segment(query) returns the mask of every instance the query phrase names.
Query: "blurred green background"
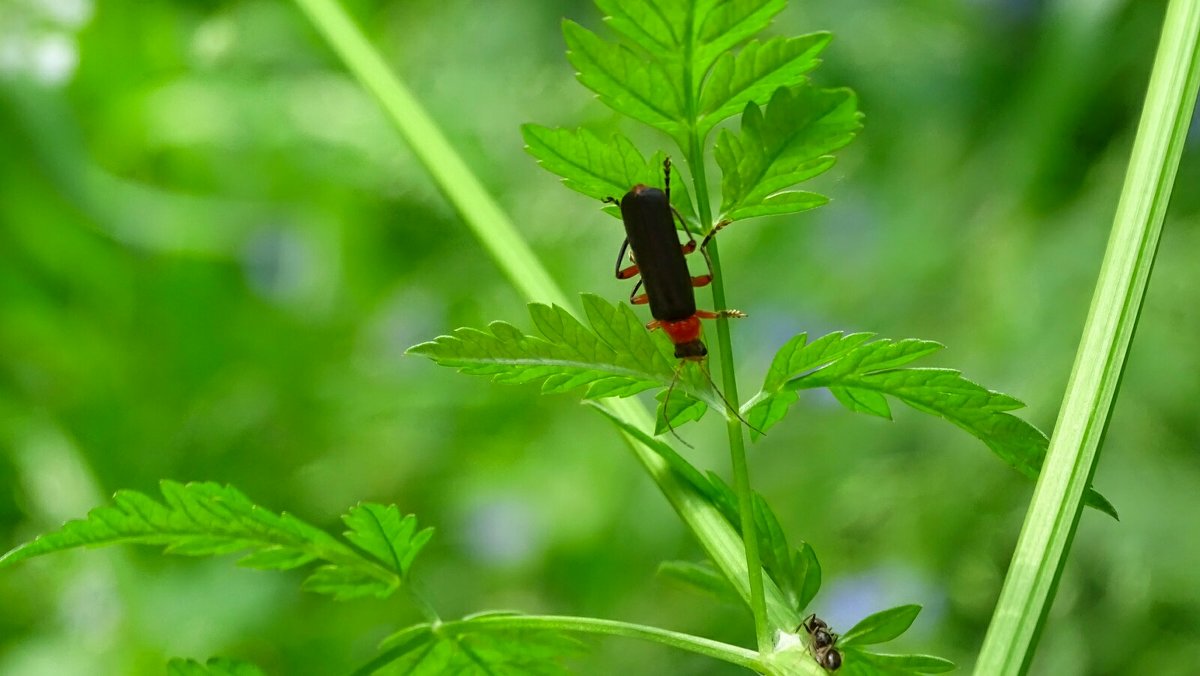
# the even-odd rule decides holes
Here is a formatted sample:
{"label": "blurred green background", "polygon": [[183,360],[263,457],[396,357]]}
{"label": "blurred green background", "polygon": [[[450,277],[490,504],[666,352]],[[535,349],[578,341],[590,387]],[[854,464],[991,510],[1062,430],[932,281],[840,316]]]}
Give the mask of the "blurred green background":
{"label": "blurred green background", "polygon": [[[159,478],[232,482],[260,503],[337,531],[339,514],[359,499],[395,503],[439,531],[416,567],[421,586],[447,618],[487,608],[592,615],[648,623],[749,644],[749,616],[656,579],[659,560],[699,557],[698,549],[609,425],[574,399],[457,375],[402,352],[449,329],[501,319],[529,327],[524,304],[482,252],[386,120],[291,4],[263,1],[122,3],[75,0],[5,0],[0,6],[0,544],[5,550],[103,502],[120,487],[155,492]],[[797,331],[863,330],[946,343],[935,362],[1029,402],[1028,419],[1052,427],[1107,236],[1166,1],[1153,0],[795,0],[770,29],[782,35],[832,29],[837,35],[815,80],[859,91],[867,129],[816,187],[835,202],[813,213],[742,223],[721,236],[730,303],[752,314],[734,329],[743,391],[753,392],[774,349]],[[838,628],[899,602],[926,606],[912,631],[889,649],[936,653],[972,667],[1033,487],[953,426],[898,408],[895,423],[854,415],[814,393],[752,451],[752,475],[792,536],[815,545],[827,580],[813,607]],[[1200,126],[1193,126],[1146,306],[1095,482],[1123,519],[1085,513],[1032,673],[1037,674],[1196,674],[1200,668],[1200,376],[1200,307],[1195,270],[1200,247]],[[164,557],[149,548],[115,548],[49,556],[0,573],[0,674],[158,674],[169,656],[229,655],[253,660],[273,674],[342,674],[369,657],[380,637],[420,618],[404,601],[335,603],[297,590],[301,575],[238,570],[230,561]],[[564,288],[624,300],[629,284],[611,279],[620,227],[589,200],[563,189],[522,151],[519,123],[606,128],[624,124],[573,80],[558,27],[564,15],[600,29],[598,11],[586,0],[354,0],[349,8],[503,205]],[[582,674],[733,674],[737,670],[654,646],[608,639],[572,665]],[[727,471],[721,426],[711,419],[682,430],[701,466]],[[651,152],[668,142],[627,125]]]}

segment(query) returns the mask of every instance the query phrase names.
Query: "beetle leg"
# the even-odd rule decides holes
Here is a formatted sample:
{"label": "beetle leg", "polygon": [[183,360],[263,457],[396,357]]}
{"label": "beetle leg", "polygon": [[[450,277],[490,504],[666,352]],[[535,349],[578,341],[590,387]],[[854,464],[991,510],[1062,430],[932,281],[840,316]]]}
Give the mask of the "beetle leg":
{"label": "beetle leg", "polygon": [[620,249],[615,267],[615,275],[617,279],[627,279],[639,273],[639,269],[637,265],[633,265],[626,268],[622,269],[622,264],[629,246],[628,239],[625,239]]}
{"label": "beetle leg", "polygon": [[649,302],[648,295],[644,293],[638,296],[637,293],[642,286],[642,280],[639,279],[630,295],[630,303],[635,305],[640,304],[645,304]]}
{"label": "beetle leg", "polygon": [[713,278],[711,274],[708,275],[694,276],[691,279],[691,283],[693,287],[702,287],[707,285],[711,283]]}
{"label": "beetle leg", "polygon": [[646,324],[646,329],[652,331],[661,328],[662,322],[659,320],[654,320]]}
{"label": "beetle leg", "polygon": [[747,317],[747,314],[739,310],[733,309],[728,309],[719,312],[707,311],[697,311],[696,316],[702,319],[735,318],[742,318]]}

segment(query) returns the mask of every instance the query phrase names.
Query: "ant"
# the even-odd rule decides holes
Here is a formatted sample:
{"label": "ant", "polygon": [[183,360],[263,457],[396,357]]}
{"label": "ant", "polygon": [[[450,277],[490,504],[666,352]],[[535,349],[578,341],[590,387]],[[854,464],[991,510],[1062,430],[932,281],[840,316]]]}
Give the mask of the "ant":
{"label": "ant", "polygon": [[832,633],[828,624],[814,614],[810,614],[802,623],[801,627],[810,635],[812,654],[819,665],[830,672],[836,671],[842,664],[842,656],[835,646],[838,639],[838,634]]}

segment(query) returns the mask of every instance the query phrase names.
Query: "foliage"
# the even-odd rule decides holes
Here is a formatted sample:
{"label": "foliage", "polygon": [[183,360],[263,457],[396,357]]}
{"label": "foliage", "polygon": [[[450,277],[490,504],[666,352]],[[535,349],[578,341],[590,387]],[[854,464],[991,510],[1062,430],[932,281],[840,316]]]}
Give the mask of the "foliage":
{"label": "foliage", "polygon": [[383,672],[415,676],[435,676],[452,673],[467,676],[555,676],[569,673],[562,663],[563,658],[579,653],[583,646],[580,642],[559,632],[546,630],[510,629],[473,621],[483,617],[494,618],[507,613],[484,613],[447,625],[436,627],[427,623],[409,627],[385,639],[380,648],[389,664]]}
{"label": "foliage", "polygon": [[288,513],[276,514],[253,503],[235,488],[211,483],[162,482],[163,503],[137,491],[119,491],[114,497],[114,506],[94,508],[85,519],[70,521],[60,529],[42,535],[0,557],[0,568],[41,555],[75,548],[123,544],[163,545],[165,553],[193,556],[213,556],[251,550],[237,562],[244,567],[273,570],[291,570],[318,561],[323,562],[304,582],[305,589],[343,600],[372,596],[384,599],[401,586],[416,555],[432,535],[432,529],[416,530],[416,518],[411,515],[401,518],[397,507],[366,503],[355,506],[342,518],[349,529],[343,535],[357,550]]}

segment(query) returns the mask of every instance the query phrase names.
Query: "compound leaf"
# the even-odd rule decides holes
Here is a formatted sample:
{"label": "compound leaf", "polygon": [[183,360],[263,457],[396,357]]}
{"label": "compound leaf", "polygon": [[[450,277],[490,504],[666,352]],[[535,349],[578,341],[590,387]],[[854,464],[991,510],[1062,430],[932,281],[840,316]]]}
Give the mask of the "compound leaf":
{"label": "compound leaf", "polygon": [[764,111],[755,102],[748,103],[743,114],[740,137],[725,129],[721,132],[714,153],[723,173],[721,210],[724,219],[737,220],[765,214],[789,213],[812,208],[823,203],[824,198],[810,193],[782,192],[829,169],[835,161],[829,153],[848,144],[862,126],[854,94],[846,89],[821,89],[804,84],[793,88],[781,88],[775,91]]}
{"label": "compound leaf", "polygon": [[568,49],[568,59],[576,68],[579,81],[597,94],[602,101],[615,110],[663,131],[677,139],[683,139],[682,121],[686,118],[684,105],[677,83],[665,66],[656,60],[645,58],[626,46],[607,42],[577,23],[567,20],[562,25]]}
{"label": "compound leaf", "polygon": [[[305,583],[305,588],[342,599],[371,595],[385,598],[401,585],[407,566],[392,565],[394,560],[410,563],[432,532],[427,529],[405,540],[399,536],[390,541],[394,557],[372,561],[330,535],[285,512],[276,514],[255,504],[235,488],[207,482],[182,484],[174,481],[160,482],[163,503],[136,491],[120,491],[114,495],[114,505],[93,509],[85,519],[75,520],[18,547],[0,558],[0,566],[9,565],[32,557],[78,547],[123,544],[163,545],[166,553],[193,556],[211,556],[248,551],[238,564],[259,569],[289,570],[317,561],[325,562]],[[363,504],[347,515],[347,524],[359,521],[365,513],[391,514],[397,508]],[[355,538],[377,549],[379,545],[353,527]],[[403,520],[415,529],[415,517]]]}
{"label": "compound leaf", "polygon": [[816,57],[831,40],[831,35],[826,32],[791,38],[779,37],[763,42],[751,41],[736,53],[726,52],[721,54],[703,85],[699,101],[699,129],[702,137],[719,122],[741,112],[749,101],[764,105],[778,88],[794,85],[803,80],[804,74],[818,66],[821,60]]}
{"label": "compound leaf", "polygon": [[742,602],[741,598],[723,575],[709,562],[668,561],[660,564],[658,568],[659,575],[682,586],[714,597],[723,602],[739,606]]}
{"label": "compound leaf", "polygon": [[596,5],[604,15],[609,26],[648,53],[663,59],[676,59],[682,52],[684,39],[682,26],[686,23],[689,0],[596,0]]}
{"label": "compound leaf", "polygon": [[384,505],[373,503],[360,503],[341,518],[349,529],[343,533],[346,539],[364,551],[372,555],[381,563],[393,571],[406,575],[415,557],[432,536],[433,529],[427,528],[417,532],[417,518],[413,515],[401,516],[399,509],[394,505]]}
{"label": "compound leaf", "polygon": [[[667,341],[654,339],[630,308],[624,304],[614,305],[595,295],[583,294],[583,304],[590,326],[586,326],[561,307],[534,303],[528,306],[535,325],[542,336],[526,335],[506,322],[492,322],[488,332],[470,328],[457,329],[451,334],[410,348],[409,352],[427,357],[440,365],[452,367],[469,374],[491,376],[494,381],[514,384],[540,382],[544,393],[561,393],[585,387],[583,398],[626,397],[651,388],[670,386],[675,380],[675,370]],[[690,378],[680,378],[676,388],[681,400],[700,399],[724,412],[725,408],[718,394],[708,388],[692,388]]]}
{"label": "compound leaf", "polygon": [[[778,422],[798,397],[797,390],[826,387],[850,410],[890,418],[885,396],[894,397],[915,409],[948,420],[984,442],[1000,459],[1029,478],[1037,478],[1049,441],[1036,427],[1009,413],[1025,405],[1013,397],[987,389],[963,377],[959,371],[939,368],[912,368],[904,366],[943,347],[935,342],[912,339],[896,341],[883,339],[867,342],[873,334],[843,334],[838,332],[809,343],[805,334],[794,337],[777,354],[765,378],[763,390],[746,405],[743,416],[757,429],[764,431]],[[1116,518],[1115,508],[1096,491],[1089,489],[1086,503]]]}
{"label": "compound leaf", "polygon": [[442,676],[449,673],[458,676],[563,676],[570,673],[561,661],[582,651],[583,644],[574,638],[551,630],[505,628],[472,621],[468,619],[440,624],[435,633],[433,625],[423,624],[407,628],[386,639],[383,644],[384,657],[374,661],[375,670],[383,669],[385,673],[403,674],[407,676]]}
{"label": "compound leaf", "polygon": [[[659,151],[646,160],[626,136],[614,133],[607,141],[584,129],[557,129],[528,124],[521,127],[528,153],[535,157],[543,168],[563,178],[564,186],[600,201],[610,197],[620,199],[633,185],[642,184],[660,187],[664,184],[663,166],[665,155]],[[685,181],[672,181],[671,202],[691,223],[697,221]],[[619,217],[619,211],[612,209],[612,214]]]}
{"label": "compound leaf", "polygon": [[719,56],[767,27],[773,17],[785,8],[787,0],[695,0],[695,18],[690,35],[694,44],[692,50],[694,54],[693,71],[701,74],[707,73]]}

